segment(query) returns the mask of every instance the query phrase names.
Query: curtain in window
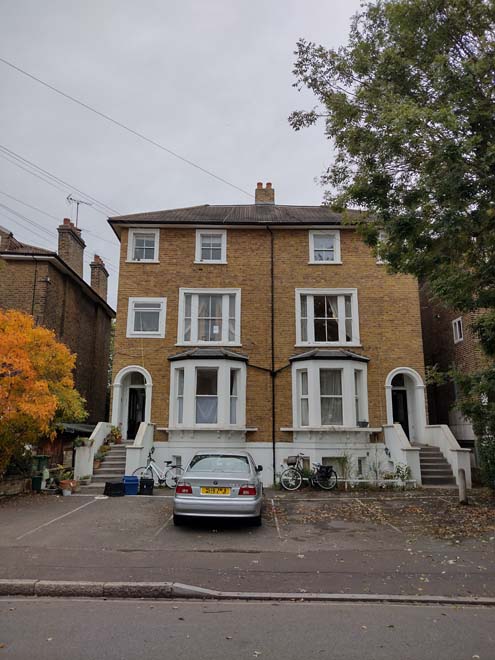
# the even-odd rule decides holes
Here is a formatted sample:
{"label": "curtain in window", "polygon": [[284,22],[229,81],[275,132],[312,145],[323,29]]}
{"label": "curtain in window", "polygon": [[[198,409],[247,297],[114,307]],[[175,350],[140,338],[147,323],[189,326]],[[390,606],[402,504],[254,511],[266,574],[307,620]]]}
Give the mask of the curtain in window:
{"label": "curtain in window", "polygon": [[335,237],[329,234],[327,235],[321,235],[315,234],[313,238],[314,244],[314,261],[333,261],[335,257],[334,258]]}
{"label": "curtain in window", "polygon": [[210,397],[202,396],[196,398],[196,423],[200,424],[203,423],[217,423],[217,396],[212,396]]}
{"label": "curtain in window", "polygon": [[222,295],[203,295],[198,295],[198,339],[201,341],[221,341],[222,337]]}
{"label": "curtain in window", "polygon": [[320,369],[320,391],[321,413],[321,425],[339,425],[343,423],[342,402],[342,374],[340,370],[334,369]]}

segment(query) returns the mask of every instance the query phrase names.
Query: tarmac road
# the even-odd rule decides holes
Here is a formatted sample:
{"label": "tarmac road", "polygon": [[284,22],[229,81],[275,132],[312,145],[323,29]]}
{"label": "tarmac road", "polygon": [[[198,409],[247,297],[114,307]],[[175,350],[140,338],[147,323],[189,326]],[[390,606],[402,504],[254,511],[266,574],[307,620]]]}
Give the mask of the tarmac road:
{"label": "tarmac road", "polygon": [[[171,499],[130,497],[100,500],[89,497],[60,498],[40,496],[0,503],[0,578],[21,578],[63,580],[142,581],[173,581],[224,591],[315,593],[388,594],[463,596],[495,596],[495,559],[493,535],[482,539],[441,540],[423,536],[411,536],[401,523],[376,522],[367,518],[366,502],[351,502],[333,498],[319,502],[266,502],[263,527],[257,529],[242,525],[213,524],[174,528],[171,521]],[[399,497],[386,506],[402,506]]]}
{"label": "tarmac road", "polygon": [[495,610],[481,607],[344,604],[175,601],[123,601],[44,599],[0,599],[0,657],[11,660],[67,660],[111,660],[180,658],[184,660],[218,660],[222,658],[273,660],[300,660],[304,658],[387,660],[492,660],[495,656]]}

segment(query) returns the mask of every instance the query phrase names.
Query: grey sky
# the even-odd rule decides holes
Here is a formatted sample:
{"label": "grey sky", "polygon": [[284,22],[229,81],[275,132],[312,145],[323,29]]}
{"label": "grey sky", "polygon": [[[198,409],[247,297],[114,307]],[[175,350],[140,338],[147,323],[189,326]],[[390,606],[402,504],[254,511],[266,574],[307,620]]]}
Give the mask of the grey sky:
{"label": "grey sky", "polygon": [[[277,202],[288,204],[320,204],[323,192],[314,180],[329,162],[331,146],[324,140],[322,126],[294,133],[286,119],[292,110],[312,105],[315,99],[292,88],[295,43],[300,36],[332,47],[346,42],[350,18],[359,8],[359,0],[174,0],[80,0],[0,0],[0,56],[60,89],[137,130],[251,193],[257,181],[273,181]],[[251,199],[57,95],[0,63],[0,143],[120,212],[127,213],[194,205],[249,203]],[[57,190],[0,157],[0,190],[60,218],[71,215],[65,198],[71,189]],[[103,256],[110,269],[109,303],[116,306],[118,244],[103,215],[90,208],[81,206],[80,223],[87,244],[85,274],[89,278],[89,263],[95,252]],[[0,207],[0,224],[13,230],[20,239],[47,248],[56,248],[56,221],[0,194],[0,202],[46,228],[46,233]]]}

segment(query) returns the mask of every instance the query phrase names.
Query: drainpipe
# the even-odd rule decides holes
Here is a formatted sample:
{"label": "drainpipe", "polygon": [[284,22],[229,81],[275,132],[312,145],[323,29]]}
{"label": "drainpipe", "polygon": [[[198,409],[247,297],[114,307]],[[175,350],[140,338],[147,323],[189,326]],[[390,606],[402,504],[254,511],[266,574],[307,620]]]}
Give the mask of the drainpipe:
{"label": "drainpipe", "polygon": [[273,482],[275,486],[276,462],[276,454],[275,435],[276,431],[275,408],[275,379],[276,375],[275,368],[275,356],[274,352],[275,348],[274,310],[274,235],[269,225],[265,225],[270,234],[270,267],[271,289],[271,383],[272,419],[272,455],[273,477]]}

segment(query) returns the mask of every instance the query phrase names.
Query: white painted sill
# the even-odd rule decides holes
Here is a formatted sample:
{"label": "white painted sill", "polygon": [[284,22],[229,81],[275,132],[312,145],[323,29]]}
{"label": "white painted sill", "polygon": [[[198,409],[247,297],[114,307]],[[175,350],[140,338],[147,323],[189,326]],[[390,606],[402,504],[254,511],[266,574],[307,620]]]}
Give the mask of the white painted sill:
{"label": "white painted sill", "polygon": [[306,348],[310,349],[315,348],[341,348],[343,349],[351,347],[356,348],[362,348],[362,343],[347,343],[343,344],[339,343],[317,342],[312,343],[297,343],[293,346],[296,348]]}
{"label": "white painted sill", "polygon": [[282,432],[316,432],[320,433],[331,432],[344,432],[375,433],[383,431],[382,427],[352,427],[332,425],[334,426],[316,427],[286,427],[278,429]]}
{"label": "white painted sill", "polygon": [[337,265],[341,265],[344,263],[341,261],[322,261],[324,262],[318,261],[308,261],[308,265],[325,266]]}
{"label": "white painted sill", "polygon": [[162,431],[166,431],[167,433],[179,431],[184,431],[189,432],[200,431],[223,432],[245,432],[245,433],[258,431],[258,427],[228,427],[224,426],[220,427],[204,426],[196,426],[194,427],[157,427],[157,430]]}
{"label": "white painted sill", "polygon": [[127,259],[126,258],[125,263],[140,264],[157,264],[161,262],[158,260],[131,260]]}
{"label": "white painted sill", "polygon": [[198,261],[196,260],[192,263],[199,265],[225,265],[229,262],[225,261]]}
{"label": "white painted sill", "polygon": [[[177,342],[174,346],[183,347],[226,347],[242,347],[242,344],[238,343],[211,342]],[[216,359],[215,357],[211,359]]]}

